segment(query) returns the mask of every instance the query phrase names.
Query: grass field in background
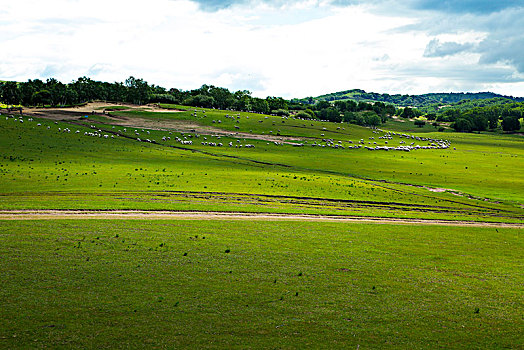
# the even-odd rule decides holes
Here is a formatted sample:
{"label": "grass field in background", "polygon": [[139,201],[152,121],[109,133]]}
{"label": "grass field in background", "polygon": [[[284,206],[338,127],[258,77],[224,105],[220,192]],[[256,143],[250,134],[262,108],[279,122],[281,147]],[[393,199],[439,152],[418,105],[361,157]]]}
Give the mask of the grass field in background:
{"label": "grass field in background", "polygon": [[[188,137],[188,132],[181,133],[170,129],[158,130],[116,126],[88,120],[86,126],[37,118],[21,123],[12,118],[0,118],[0,207],[7,209],[43,209],[68,207],[78,209],[177,209],[276,212],[301,212],[390,216],[463,218],[504,221],[511,217],[521,217],[523,174],[515,170],[524,166],[522,139],[517,137],[455,134],[445,134],[452,143],[451,149],[421,150],[409,152],[347,149],[362,139],[368,144],[385,145],[380,132],[352,125],[314,122],[314,130],[300,131],[311,135],[293,134],[293,143],[305,143],[301,147],[245,137],[221,136],[211,133],[197,137],[198,131],[190,133],[193,145],[182,145],[173,139]],[[307,121],[259,115],[240,113],[247,128],[284,121],[291,131],[302,129],[290,127]],[[194,118],[189,112],[157,113],[138,111],[133,118],[151,119],[161,124],[167,118],[179,120]],[[340,140],[346,149],[311,147],[312,142],[323,143],[321,133],[331,136],[336,143]],[[122,134],[114,138],[89,137],[83,133],[96,131],[88,126],[93,124],[106,135]],[[467,196],[458,196],[449,192],[432,192],[422,186],[450,189],[463,192]],[[223,111],[200,111],[204,119],[225,115]],[[203,146],[204,136],[208,142],[223,143],[223,147]],[[154,139],[158,144],[135,141],[137,137]],[[227,147],[230,141],[234,146],[251,143],[255,148]],[[249,200],[227,200],[227,194],[242,197]],[[267,203],[267,196],[285,197],[283,201],[273,198]],[[398,144],[402,139],[389,140],[389,145]],[[226,121],[213,129],[227,128]],[[164,136],[171,136],[171,141],[161,141]],[[204,127],[213,125],[197,120]],[[58,132],[68,127],[71,133]]]}

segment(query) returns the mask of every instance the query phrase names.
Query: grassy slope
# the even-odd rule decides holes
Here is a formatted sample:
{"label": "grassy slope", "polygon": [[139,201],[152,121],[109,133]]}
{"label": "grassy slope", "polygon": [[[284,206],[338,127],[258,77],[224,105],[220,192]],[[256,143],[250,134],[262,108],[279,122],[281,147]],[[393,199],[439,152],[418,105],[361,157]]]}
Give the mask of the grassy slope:
{"label": "grassy slope", "polygon": [[357,348],[400,347],[407,348],[522,348],[523,277],[521,272],[523,251],[522,233],[515,229],[404,226],[338,223],[185,221],[58,220],[54,221],[5,221],[0,223],[0,254],[3,258],[0,270],[2,307],[0,311],[0,348],[47,347],[120,348],[139,347],[245,348]]}
{"label": "grassy slope", "polygon": [[[372,154],[364,150],[337,151],[306,147],[298,149],[285,146],[280,150],[273,147],[262,148],[257,155],[257,159],[283,163],[316,170],[327,170],[370,178],[456,189],[480,196],[499,199],[507,199],[524,202],[520,189],[524,184],[524,176],[514,170],[524,167],[524,140],[520,137],[501,135],[480,136],[471,134],[424,132],[421,137],[444,138],[451,140],[458,151],[440,150],[413,152],[407,155],[396,152],[376,152]],[[239,125],[238,131],[268,134],[271,130],[273,135],[300,136],[312,138],[308,142],[319,141],[325,138],[341,140],[346,147],[348,139],[356,142],[362,138],[369,142],[369,136],[375,136],[373,141],[380,145],[384,145],[369,129],[348,125],[276,118],[268,118],[255,114],[247,114],[243,113],[239,123],[223,117],[228,112],[207,110],[204,114],[199,108],[196,117],[190,116],[190,112],[165,114],[137,112],[123,112],[117,114],[126,116],[133,115],[160,120],[165,119],[191,120],[206,125],[234,131],[233,125]],[[389,145],[398,145],[401,138],[394,141],[389,141]],[[391,125],[399,132],[399,122]],[[389,131],[389,124],[385,124],[382,128]],[[221,120],[221,125],[211,122]]]}
{"label": "grassy slope", "polygon": [[[433,193],[421,188],[373,181],[377,178],[395,182],[453,188],[477,195],[501,200],[522,201],[522,175],[514,170],[522,161],[521,139],[502,136],[487,139],[481,136],[452,134],[458,150],[436,150],[413,152],[371,152],[364,150],[337,150],[325,148],[280,146],[265,141],[245,140],[240,142],[256,144],[254,149],[201,146],[199,137],[186,151],[169,146],[181,146],[174,142],[161,142],[161,137],[168,132],[152,130],[148,135],[140,129],[141,137],[159,140],[163,145],[143,143],[123,138],[109,139],[86,137],[83,132],[92,130],[80,126],[39,120],[22,123],[0,118],[0,148],[2,157],[0,161],[0,205],[4,208],[113,208],[269,211],[336,213],[373,215],[406,215],[435,217],[439,214],[395,212],[394,205],[384,211],[377,205],[370,205],[366,208],[327,206],[323,202],[302,204],[257,198],[223,199],[221,193],[291,196],[399,203],[466,209],[462,214],[442,213],[449,218],[461,218],[473,214],[470,204],[493,210],[510,210],[514,214],[522,211],[512,204],[474,203],[469,199],[445,193]],[[223,118],[224,112],[207,110],[208,117],[197,118],[201,124],[216,126],[211,118],[224,120],[220,127],[233,129],[233,124],[241,125],[246,131],[257,128],[268,131],[263,125],[282,123],[281,132],[309,135],[308,143],[328,137],[344,140],[346,147],[349,139],[355,141],[373,135],[378,143],[382,141],[368,129],[353,126],[293,120],[252,115],[238,123]],[[167,119],[196,119],[187,113],[155,113],[133,112],[135,116],[157,120],[160,126]],[[166,196],[165,191],[213,192],[206,197]],[[238,144],[236,138],[206,136],[209,141]],[[59,128],[70,127],[74,133],[58,133]],[[99,125],[103,130],[116,131],[122,128]],[[164,192],[160,197],[151,198],[148,194]],[[127,135],[134,136],[134,129],[128,128]],[[278,165],[264,165],[252,161],[261,161]],[[43,122],[41,127],[35,126],[38,121]]]}

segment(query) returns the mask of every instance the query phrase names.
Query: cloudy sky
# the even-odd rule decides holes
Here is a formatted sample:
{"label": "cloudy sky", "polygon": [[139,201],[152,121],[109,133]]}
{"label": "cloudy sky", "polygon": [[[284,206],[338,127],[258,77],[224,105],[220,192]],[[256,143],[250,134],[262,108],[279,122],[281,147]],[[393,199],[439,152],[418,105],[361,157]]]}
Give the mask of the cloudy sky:
{"label": "cloudy sky", "polygon": [[112,0],[16,0],[3,3],[0,9],[0,80],[18,80],[56,78],[66,83],[82,76],[104,81],[123,81],[131,75],[168,88],[194,89],[206,84],[226,87],[232,90],[251,90],[255,96],[305,97],[354,88],[377,92],[416,94],[430,92],[489,91],[516,96],[524,96],[524,0],[280,0],[152,0],[146,1]]}

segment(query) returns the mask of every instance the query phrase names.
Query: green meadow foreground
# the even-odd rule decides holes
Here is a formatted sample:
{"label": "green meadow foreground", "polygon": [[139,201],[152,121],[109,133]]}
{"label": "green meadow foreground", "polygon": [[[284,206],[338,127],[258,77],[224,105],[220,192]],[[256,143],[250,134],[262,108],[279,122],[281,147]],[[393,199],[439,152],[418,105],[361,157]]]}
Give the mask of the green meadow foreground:
{"label": "green meadow foreground", "polygon": [[[524,142],[521,135],[465,134],[415,129],[412,124],[390,121],[377,130],[357,126],[227,111],[207,110],[165,105],[177,111],[121,107],[84,118],[81,111],[34,110],[27,116],[0,116],[0,215],[23,214],[27,220],[0,220],[1,281],[0,348],[62,347],[87,348],[187,347],[200,348],[368,348],[391,347],[416,348],[522,348],[524,281],[523,277],[524,171]],[[276,214],[290,217],[286,220],[201,220],[57,219],[35,220],[30,214],[74,212],[92,212],[177,211]],[[292,215],[403,219],[404,225],[296,220]],[[443,225],[416,225],[422,219]],[[465,221],[486,227],[461,227]]]}
{"label": "green meadow foreground", "polygon": [[168,348],[370,348],[391,347],[414,348],[522,348],[523,246],[521,232],[515,229],[437,226],[425,227],[394,225],[330,223],[218,221],[64,220],[32,221],[3,221],[0,226],[0,252],[3,258],[0,274],[2,280],[1,301],[0,346],[4,348],[134,348],[143,347]]}

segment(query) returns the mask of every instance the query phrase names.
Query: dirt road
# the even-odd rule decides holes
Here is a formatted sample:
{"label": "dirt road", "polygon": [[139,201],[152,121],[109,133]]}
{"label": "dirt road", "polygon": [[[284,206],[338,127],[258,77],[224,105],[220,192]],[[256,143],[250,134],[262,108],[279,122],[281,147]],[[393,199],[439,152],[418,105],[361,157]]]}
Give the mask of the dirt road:
{"label": "dirt road", "polygon": [[421,225],[435,225],[481,227],[489,227],[512,228],[524,229],[524,223],[506,223],[484,222],[419,219],[343,216],[314,215],[302,214],[279,214],[257,213],[222,212],[197,212],[169,211],[144,211],[126,210],[104,211],[80,210],[5,210],[0,212],[0,220],[41,220],[64,219],[101,219],[120,220],[125,219],[158,220],[229,220],[284,221],[308,221],[331,222],[352,222],[386,224]]}

